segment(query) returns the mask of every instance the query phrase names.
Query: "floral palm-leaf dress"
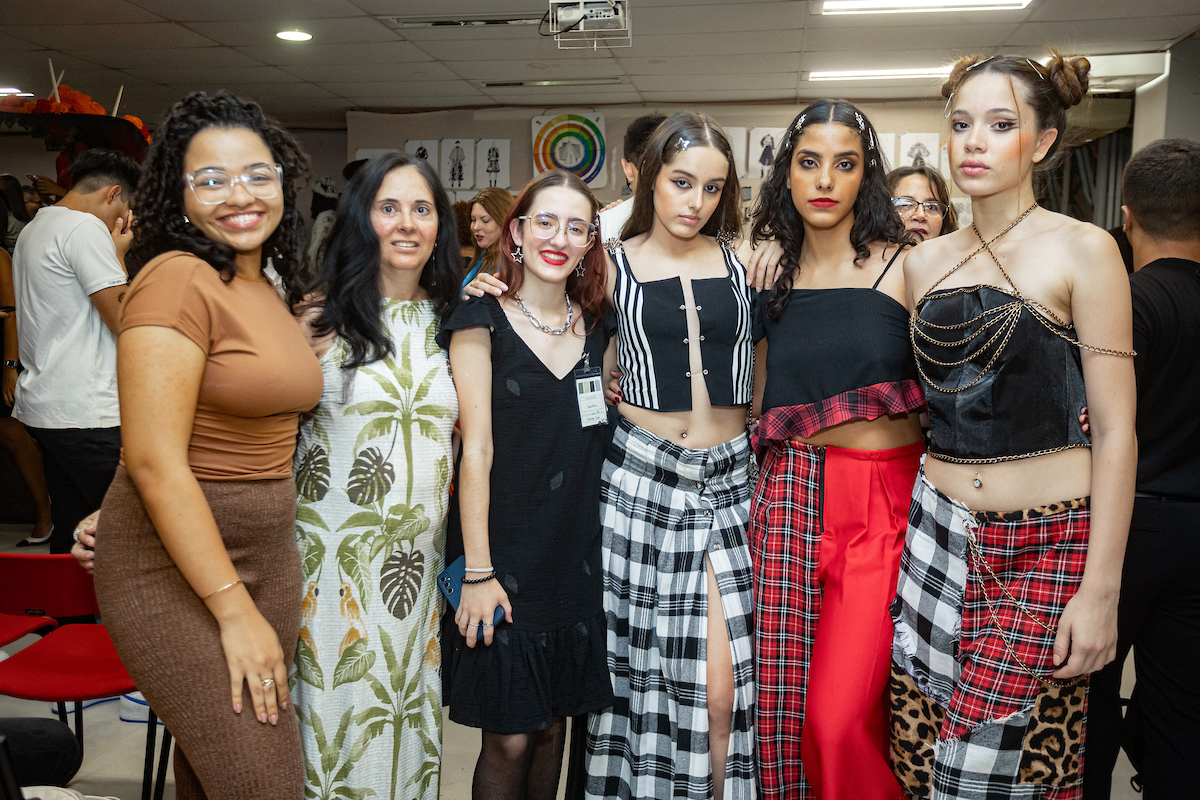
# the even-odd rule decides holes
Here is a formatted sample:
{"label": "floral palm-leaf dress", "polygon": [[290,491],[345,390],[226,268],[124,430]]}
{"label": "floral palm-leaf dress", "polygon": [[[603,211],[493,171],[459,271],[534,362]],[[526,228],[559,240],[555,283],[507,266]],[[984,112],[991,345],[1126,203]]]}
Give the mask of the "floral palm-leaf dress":
{"label": "floral palm-leaf dress", "polygon": [[301,427],[294,470],[297,487],[297,533],[304,571],[303,626],[291,680],[305,755],[306,797],[331,800],[438,798],[442,732],[438,573],[443,569],[446,519],[451,471],[451,433],[459,413],[446,352],[434,340],[441,326],[432,301],[384,301],[382,316],[394,345],[394,355],[348,372],[341,368],[349,350],[339,339],[322,359],[325,390],[316,411]]}

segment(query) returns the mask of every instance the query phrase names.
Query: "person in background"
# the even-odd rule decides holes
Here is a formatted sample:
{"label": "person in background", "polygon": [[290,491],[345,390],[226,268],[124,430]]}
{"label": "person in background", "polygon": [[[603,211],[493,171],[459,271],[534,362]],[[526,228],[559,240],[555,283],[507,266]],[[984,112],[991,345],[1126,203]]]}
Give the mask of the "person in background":
{"label": "person in background", "polygon": [[464,271],[474,259],[475,249],[475,243],[473,234],[470,228],[472,202],[464,200],[453,203],[458,241]]}
{"label": "person in background", "polygon": [[[129,204],[139,176],[138,166],[128,157],[113,150],[93,149],[79,156],[72,165],[72,189],[54,206],[42,210],[23,230],[14,253],[13,273],[21,371],[17,380],[13,416],[25,425],[41,450],[54,527],[49,537],[51,553],[68,553],[75,524],[99,507],[117,466],[121,445],[116,364],[116,331],[120,300],[126,289],[127,278],[123,260],[131,238]],[[25,544],[41,543],[27,538]]]}
{"label": "person in background", "polygon": [[[195,92],[174,105],[154,137],[136,199],[136,240],[129,257],[134,277],[121,309],[118,331],[123,460],[104,499],[95,540],[95,586],[99,607],[116,649],[139,689],[176,739],[175,774],[179,798],[294,800],[304,794],[305,769],[287,682],[301,627],[302,572],[295,531],[296,490],[292,470],[300,413],[314,408],[321,396],[323,374],[290,308],[301,300],[304,221],[296,203],[297,184],[308,176],[308,160],[290,134],[265,117],[260,107],[222,91],[213,97]],[[269,258],[283,286],[286,302],[263,271]]]}
{"label": "person in background", "polygon": [[957,214],[950,202],[949,190],[944,178],[938,170],[925,164],[918,166],[901,166],[888,173],[886,179],[888,189],[891,193],[893,205],[905,225],[905,229],[919,242],[958,230]]}
{"label": "person in background", "polygon": [[333,224],[338,201],[338,193],[332,178],[321,178],[313,184],[310,208],[310,216],[312,223],[305,261],[306,273],[310,279],[318,273]]}
{"label": "person in background", "polygon": [[23,184],[22,189],[25,207],[30,219],[45,205],[42,200],[39,193],[33,186]]}
{"label": "person in background", "polygon": [[[500,278],[512,288],[501,297],[484,296],[458,305],[445,322],[462,419],[463,451],[456,497],[461,511],[448,534],[448,560],[462,552],[467,570],[454,627],[446,630],[452,659],[446,666],[450,719],[483,730],[483,744],[473,777],[474,800],[552,800],[557,796],[567,717],[601,710],[613,702],[607,662],[601,562],[600,479],[607,436],[600,372],[613,330],[604,322],[606,265],[594,222],[598,205],[588,187],[573,173],[555,170],[534,179],[520,194],[503,224],[498,260]],[[593,371],[594,417],[580,399],[580,368]],[[504,609],[504,620],[492,628],[496,608]]]}
{"label": "person in background", "polygon": [[[11,259],[7,251],[0,250],[0,309],[5,309],[4,316],[0,321],[0,352],[3,362],[0,372],[0,446],[9,452],[28,488],[35,505],[37,515],[34,527],[29,537],[30,542],[44,541],[52,529],[52,511],[47,491],[41,455],[35,442],[22,424],[11,416],[20,367],[16,318],[14,312],[15,300]],[[0,196],[0,229],[2,229],[8,210],[6,201]]]}
{"label": "person in background", "polygon": [[638,169],[647,144],[653,131],[668,117],[661,114],[652,114],[639,117],[629,124],[624,135],[621,165],[630,194],[628,198],[608,204],[600,213],[600,231],[601,241],[607,241],[614,237],[619,237],[632,212],[633,206],[633,198],[637,188],[638,178]]}
{"label": "person in background", "polygon": [[1130,277],[1137,390],[1138,467],[1135,499],[1122,575],[1116,660],[1092,676],[1087,737],[1088,780],[1084,785],[1084,800],[1108,800],[1112,771],[1123,736],[1119,691],[1123,667],[1132,646],[1137,677],[1131,705],[1137,717],[1126,716],[1125,726],[1141,727],[1131,739],[1142,743],[1138,769],[1146,800],[1164,800],[1195,795],[1194,759],[1200,750],[1200,690],[1196,678],[1200,655],[1200,423],[1191,404],[1200,390],[1200,142],[1177,138],[1156,141],[1133,155],[1123,174],[1124,227],[1133,250],[1134,274]]}
{"label": "person in background", "polygon": [[[1020,55],[960,58],[943,86],[950,122],[949,155],[955,183],[971,200],[972,226],[916,245],[904,261],[911,339],[931,418],[928,455],[915,487],[893,613],[895,628],[891,684],[893,769],[908,794],[918,796],[1022,798],[1076,798],[1085,784],[1083,750],[1087,711],[1087,677],[1115,657],[1121,570],[1132,507],[1137,447],[1134,431],[1135,395],[1129,284],[1112,238],[1095,226],[1038,207],[1033,170],[1053,164],[1067,130],[1067,110],[1086,96],[1090,63],[1053,52],[1045,66]],[[1090,441],[1077,417],[1085,394],[1090,416]]]}
{"label": "person in background", "polygon": [[31,219],[32,215],[26,206],[24,192],[18,179],[10,174],[0,174],[0,189],[7,207],[8,221],[3,232],[3,249],[11,254],[15,246],[18,234]]}
{"label": "person in background", "polygon": [[500,238],[502,221],[506,218],[515,198],[506,190],[496,187],[490,187],[482,190],[471,200],[470,229],[474,242],[474,260],[468,268],[464,281],[464,286],[480,273],[494,274],[497,266],[497,249]]}
{"label": "person in background", "polygon": [[[325,377],[319,405],[302,422],[293,471],[297,488],[296,533],[302,553],[303,617],[295,664],[293,689],[306,764],[306,793],[314,797],[438,798],[442,747],[441,608],[436,580],[442,570],[457,399],[445,349],[436,344],[442,313],[457,300],[462,274],[449,198],[429,164],[402,152],[373,158],[355,174],[343,193],[316,289],[302,316]],[[341,723],[347,733],[334,740]]]}

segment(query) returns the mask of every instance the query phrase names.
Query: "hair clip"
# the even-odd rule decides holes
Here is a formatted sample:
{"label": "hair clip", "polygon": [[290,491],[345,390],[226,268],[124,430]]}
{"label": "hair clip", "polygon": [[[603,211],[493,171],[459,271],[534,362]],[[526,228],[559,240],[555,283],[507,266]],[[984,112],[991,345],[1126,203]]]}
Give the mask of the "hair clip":
{"label": "hair clip", "polygon": [[989,62],[990,61],[998,57],[994,55],[987,58],[976,62],[973,64],[967,67],[965,71],[969,71]]}
{"label": "hair clip", "polygon": [[1046,78],[1038,68],[1036,64],[1029,59],[1025,58],[1027,62],[1040,79],[1045,80]]}
{"label": "hair clip", "polygon": [[944,118],[949,118],[951,111],[951,105],[955,94],[956,93],[952,91],[946,100],[943,115]]}
{"label": "hair clip", "polygon": [[806,118],[806,114],[802,113],[792,123],[789,134],[789,138],[795,136],[799,136],[802,131],[802,128]]}
{"label": "hair clip", "polygon": [[865,122],[863,116],[857,111],[855,111],[854,114],[856,120],[860,131],[861,132],[865,131]]}
{"label": "hair clip", "polygon": [[869,132],[870,133],[869,144],[870,149],[877,152],[878,150],[875,137],[875,133],[872,128]]}
{"label": "hair clip", "polygon": [[676,146],[678,150],[682,151],[687,149],[691,144],[690,140],[682,136],[681,135],[677,142]]}

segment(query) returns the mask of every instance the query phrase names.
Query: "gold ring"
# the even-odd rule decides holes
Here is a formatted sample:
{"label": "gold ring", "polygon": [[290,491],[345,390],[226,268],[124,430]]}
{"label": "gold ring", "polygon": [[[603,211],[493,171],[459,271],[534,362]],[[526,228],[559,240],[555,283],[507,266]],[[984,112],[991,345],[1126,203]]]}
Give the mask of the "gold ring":
{"label": "gold ring", "polygon": [[272,679],[266,679],[262,681],[262,685],[264,689],[269,689],[274,685],[275,681]]}

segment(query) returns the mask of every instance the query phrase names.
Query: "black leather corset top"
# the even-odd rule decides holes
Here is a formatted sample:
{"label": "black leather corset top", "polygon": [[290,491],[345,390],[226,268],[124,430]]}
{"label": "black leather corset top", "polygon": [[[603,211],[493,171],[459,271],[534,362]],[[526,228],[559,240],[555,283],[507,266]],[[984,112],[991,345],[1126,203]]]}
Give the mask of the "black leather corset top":
{"label": "black leather corset top", "polygon": [[1073,326],[1061,327],[1036,311],[1027,301],[995,287],[985,285],[937,290],[924,299],[910,323],[910,336],[926,395],[931,424],[929,454],[938,459],[962,463],[985,463],[1021,459],[1091,444],[1078,419],[1086,400],[1079,348]]}

